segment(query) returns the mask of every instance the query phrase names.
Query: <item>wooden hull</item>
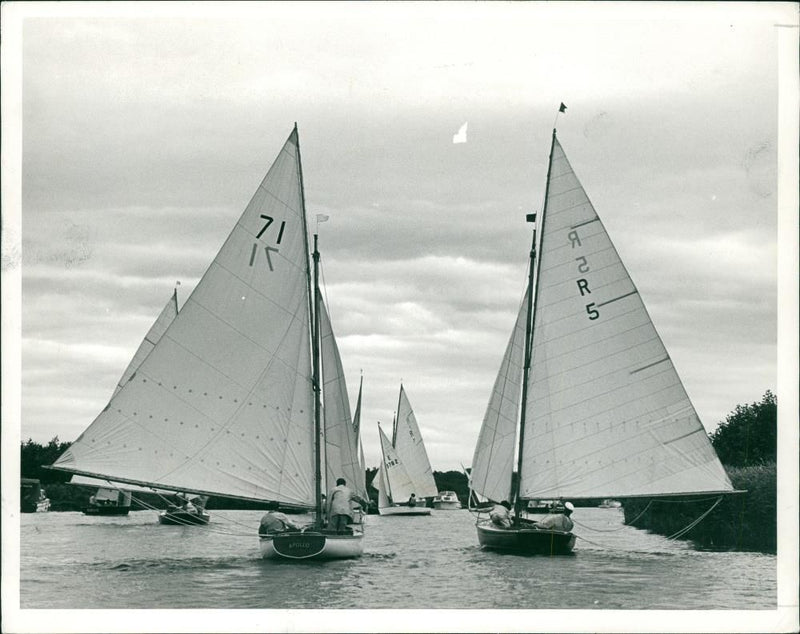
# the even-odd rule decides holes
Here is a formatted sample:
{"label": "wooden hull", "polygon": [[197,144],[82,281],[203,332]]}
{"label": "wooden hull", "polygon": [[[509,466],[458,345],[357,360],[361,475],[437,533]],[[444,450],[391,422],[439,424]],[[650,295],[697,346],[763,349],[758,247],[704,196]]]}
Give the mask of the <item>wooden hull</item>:
{"label": "wooden hull", "polygon": [[416,516],[431,515],[431,508],[419,506],[414,507],[402,506],[393,506],[389,507],[378,508],[380,516]]}
{"label": "wooden hull", "polygon": [[85,515],[98,516],[117,516],[128,515],[130,508],[129,506],[124,506],[110,505],[108,506],[91,506],[83,508],[82,511]]}
{"label": "wooden hull", "polygon": [[269,536],[260,536],[260,549],[262,558],[269,559],[302,560],[327,560],[357,558],[363,554],[363,534],[332,534],[316,531],[305,532],[294,532]]}
{"label": "wooden hull", "polygon": [[204,512],[200,513],[195,513],[179,510],[177,511],[162,511],[159,515],[159,523],[163,525],[207,525],[210,519],[210,515]]}
{"label": "wooden hull", "polygon": [[573,533],[551,530],[542,530],[530,527],[505,529],[498,527],[487,521],[476,524],[480,546],[487,549],[519,554],[567,555],[572,552],[575,542],[575,537]]}

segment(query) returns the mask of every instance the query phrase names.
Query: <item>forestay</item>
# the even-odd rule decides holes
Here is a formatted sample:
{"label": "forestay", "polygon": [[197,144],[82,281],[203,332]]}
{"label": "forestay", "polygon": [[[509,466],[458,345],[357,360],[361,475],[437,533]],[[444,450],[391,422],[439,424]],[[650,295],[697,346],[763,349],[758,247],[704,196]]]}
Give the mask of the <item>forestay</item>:
{"label": "forestay", "polygon": [[308,254],[300,179],[297,134],[295,129],[216,257],[174,320],[132,377],[114,396],[106,408],[54,466],[59,469],[174,490],[190,490],[210,494],[312,506],[314,502],[314,434],[309,335]]}
{"label": "forestay", "polygon": [[520,395],[522,376],[528,296],[527,291],[519,308],[516,322],[508,342],[484,417],[475,452],[470,473],[471,481],[471,488],[481,496],[496,501],[511,500],[511,487],[517,426],[519,421]]}
{"label": "forestay", "polygon": [[541,221],[533,326],[532,365],[529,380],[521,480],[521,498],[608,498],[693,492],[732,491],[732,486],[707,437],[703,427],[637,291],[602,224],[554,135],[545,212]]}

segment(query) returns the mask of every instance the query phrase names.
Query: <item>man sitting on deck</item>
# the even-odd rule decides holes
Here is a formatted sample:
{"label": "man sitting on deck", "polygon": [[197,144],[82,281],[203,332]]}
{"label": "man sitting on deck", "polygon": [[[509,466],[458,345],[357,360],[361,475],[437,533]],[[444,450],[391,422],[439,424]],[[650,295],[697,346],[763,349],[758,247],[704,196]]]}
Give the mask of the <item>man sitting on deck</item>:
{"label": "man sitting on deck", "polygon": [[277,511],[268,511],[261,519],[259,529],[259,534],[263,535],[286,532],[292,530],[300,530],[300,527],[289,520],[285,514]]}
{"label": "man sitting on deck", "polygon": [[509,513],[511,506],[507,500],[503,500],[500,504],[495,505],[490,514],[490,518],[493,524],[502,528],[510,528],[512,524]]}
{"label": "man sitting on deck", "polygon": [[564,506],[564,513],[551,513],[536,521],[537,528],[541,529],[554,530],[566,532],[570,532],[574,525],[569,516],[573,513],[574,507],[572,503],[566,502]]}

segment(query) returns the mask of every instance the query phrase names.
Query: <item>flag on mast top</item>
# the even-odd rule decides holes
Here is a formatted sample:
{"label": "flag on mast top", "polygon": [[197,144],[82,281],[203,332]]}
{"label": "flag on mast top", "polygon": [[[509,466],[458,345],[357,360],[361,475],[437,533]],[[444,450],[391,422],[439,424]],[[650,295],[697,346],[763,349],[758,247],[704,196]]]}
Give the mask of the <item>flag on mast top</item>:
{"label": "flag on mast top", "polygon": [[563,113],[566,111],[567,107],[563,102],[560,102],[560,105],[557,113],[554,119],[554,125],[553,123],[554,132],[555,134],[556,125],[559,113]]}

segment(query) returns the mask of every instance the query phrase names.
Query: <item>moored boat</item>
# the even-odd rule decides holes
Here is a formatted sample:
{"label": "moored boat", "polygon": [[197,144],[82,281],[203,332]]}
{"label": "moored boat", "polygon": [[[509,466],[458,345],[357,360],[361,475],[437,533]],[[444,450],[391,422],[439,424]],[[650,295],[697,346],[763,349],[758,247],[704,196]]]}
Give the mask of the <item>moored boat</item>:
{"label": "moored boat", "polygon": [[131,492],[105,487],[98,487],[97,491],[90,497],[89,503],[86,507],[82,508],[82,512],[86,515],[107,516],[120,516],[129,514],[131,506]]}
{"label": "moored boat", "polygon": [[28,513],[47,512],[50,510],[51,502],[47,497],[45,489],[41,487],[40,480],[31,478],[21,478],[20,483],[20,509],[22,513]]}
{"label": "moored boat", "polygon": [[457,510],[462,508],[462,505],[458,497],[454,491],[440,491],[436,497],[435,496],[432,503],[435,510]]}

